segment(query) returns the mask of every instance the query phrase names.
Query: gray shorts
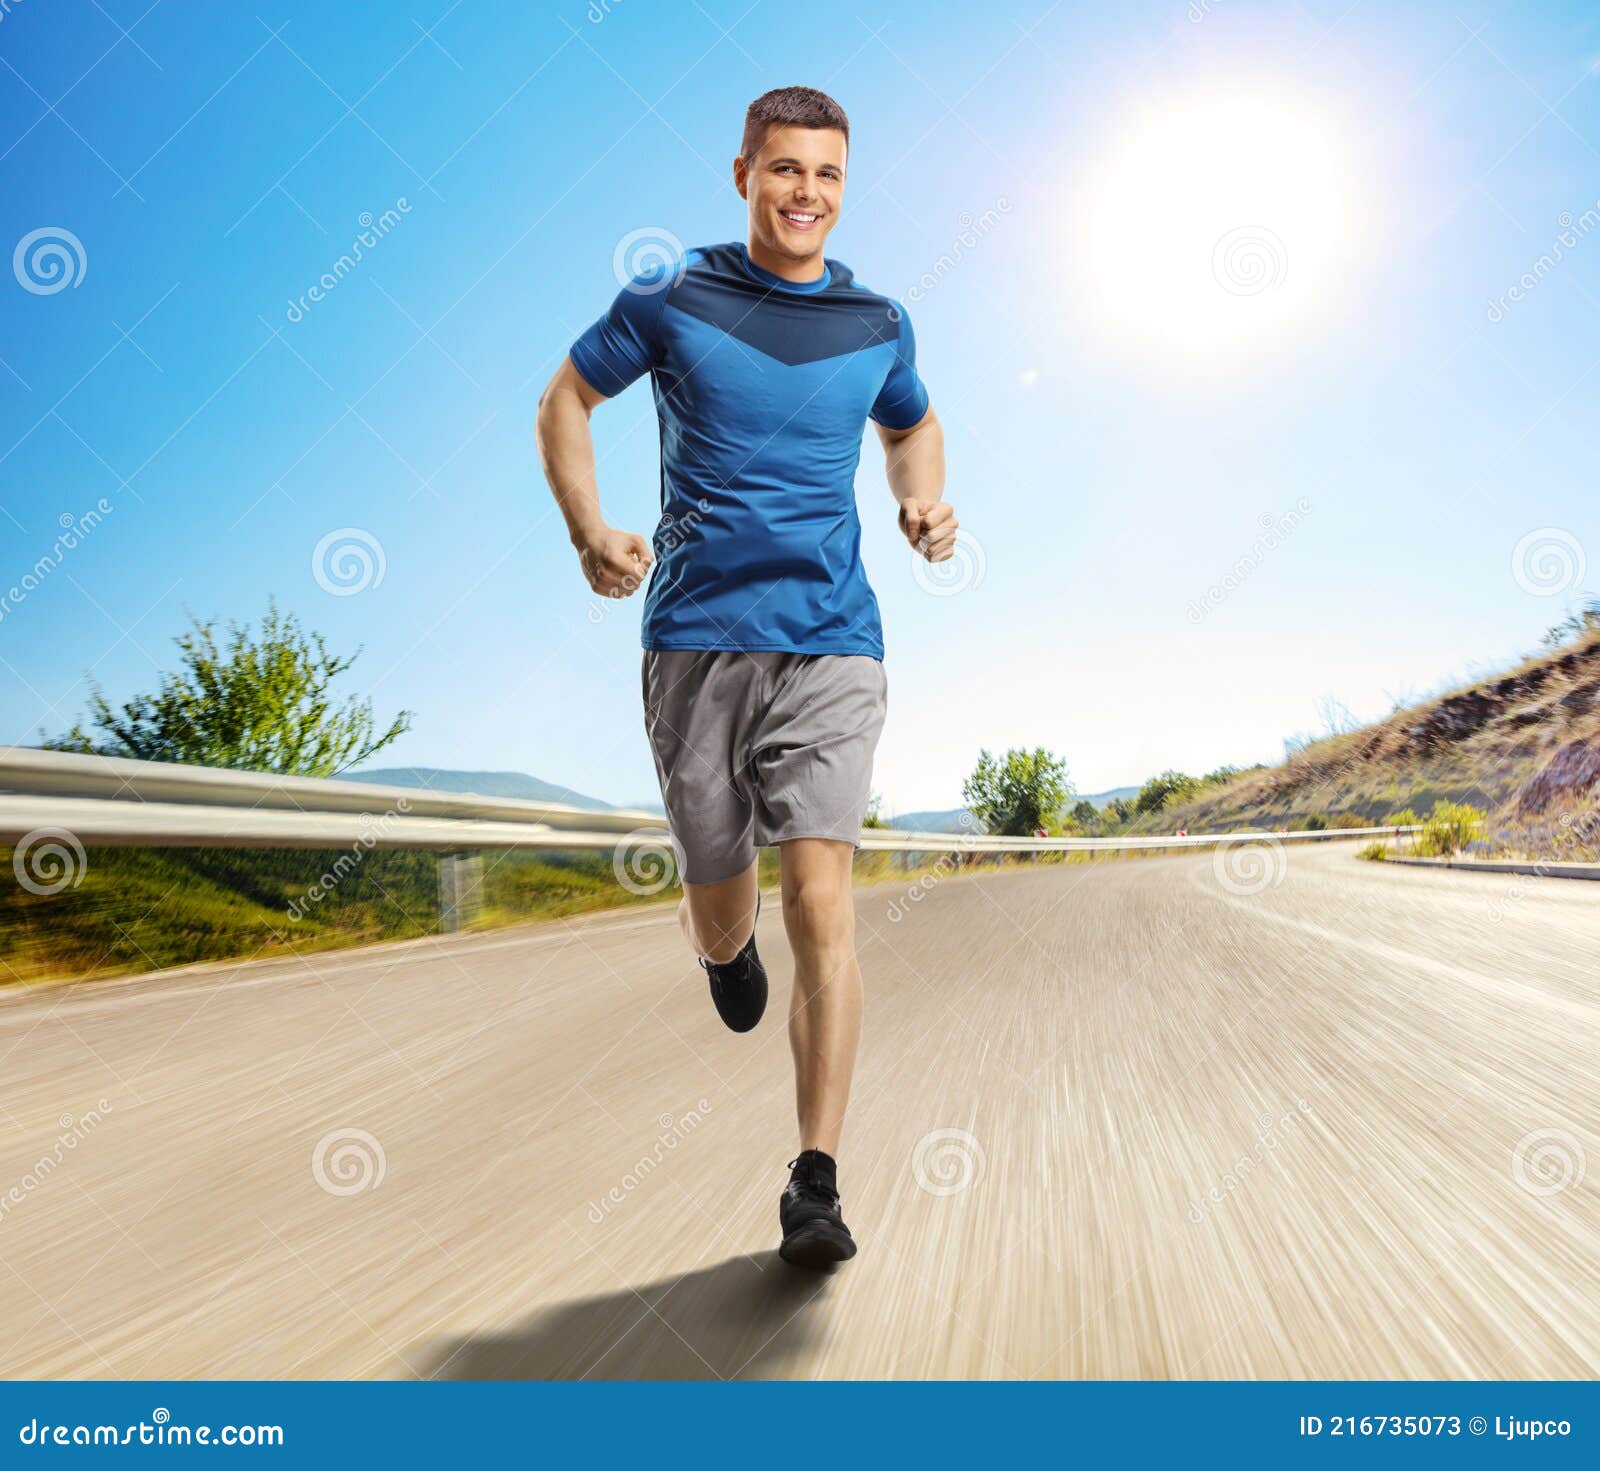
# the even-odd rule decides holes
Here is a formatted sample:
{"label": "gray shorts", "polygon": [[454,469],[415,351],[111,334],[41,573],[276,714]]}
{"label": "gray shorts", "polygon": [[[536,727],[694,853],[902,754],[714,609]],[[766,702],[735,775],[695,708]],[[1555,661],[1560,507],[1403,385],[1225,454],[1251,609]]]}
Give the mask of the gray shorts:
{"label": "gray shorts", "polygon": [[682,879],[691,883],[714,883],[742,872],[755,860],[756,848],[800,837],[836,838],[858,846],[870,793],[873,757],[886,714],[886,679],[882,661],[870,656],[730,651],[646,650],[641,664],[645,722]]}

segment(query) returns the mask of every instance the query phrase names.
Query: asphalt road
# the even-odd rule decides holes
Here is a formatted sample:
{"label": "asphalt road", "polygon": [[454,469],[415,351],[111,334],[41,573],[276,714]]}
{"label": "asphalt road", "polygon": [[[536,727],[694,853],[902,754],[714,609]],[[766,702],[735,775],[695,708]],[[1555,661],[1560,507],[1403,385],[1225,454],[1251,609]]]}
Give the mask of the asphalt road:
{"label": "asphalt road", "polygon": [[1257,871],[1196,855],[954,876],[857,892],[868,1022],[840,1179],[861,1255],[830,1277],[797,1272],[776,1261],[776,1200],[794,1144],[784,1009],[790,964],[775,903],[760,921],[776,1001],[754,1035],[723,1031],[678,936],[671,908],[322,956],[7,995],[0,1008],[0,1372],[8,1376],[440,1377],[1567,1377],[1600,1373],[1600,897],[1594,885],[1370,865],[1344,845],[1271,854]]}

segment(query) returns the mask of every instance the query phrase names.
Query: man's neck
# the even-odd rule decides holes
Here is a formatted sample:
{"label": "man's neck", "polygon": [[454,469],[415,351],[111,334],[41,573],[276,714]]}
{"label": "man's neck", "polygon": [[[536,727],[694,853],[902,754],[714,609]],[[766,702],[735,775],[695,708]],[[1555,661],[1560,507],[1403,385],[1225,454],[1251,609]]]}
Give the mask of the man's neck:
{"label": "man's neck", "polygon": [[820,249],[812,255],[798,260],[773,252],[753,237],[747,243],[747,253],[754,264],[773,275],[800,284],[808,284],[820,280],[826,269],[824,258]]}

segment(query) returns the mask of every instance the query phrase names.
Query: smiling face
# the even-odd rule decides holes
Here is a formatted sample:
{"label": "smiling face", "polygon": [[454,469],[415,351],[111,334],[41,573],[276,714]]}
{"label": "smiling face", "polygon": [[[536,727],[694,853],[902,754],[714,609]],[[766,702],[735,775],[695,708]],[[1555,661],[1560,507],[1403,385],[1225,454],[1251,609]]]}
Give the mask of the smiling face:
{"label": "smiling face", "polygon": [[750,252],[756,263],[779,274],[805,280],[818,275],[825,238],[840,216],[847,148],[844,134],[836,129],[773,125],[753,159],[734,159],[735,183],[749,207]]}

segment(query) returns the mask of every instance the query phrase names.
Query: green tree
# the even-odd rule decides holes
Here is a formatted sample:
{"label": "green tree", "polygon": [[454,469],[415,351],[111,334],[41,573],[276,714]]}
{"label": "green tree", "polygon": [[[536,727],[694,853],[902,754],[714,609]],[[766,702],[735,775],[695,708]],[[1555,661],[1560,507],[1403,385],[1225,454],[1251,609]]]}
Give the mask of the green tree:
{"label": "green tree", "polygon": [[883,799],[882,794],[875,791],[870,794],[868,806],[862,824],[865,829],[885,829],[888,825],[882,814]]}
{"label": "green tree", "polygon": [[1000,761],[984,748],[972,774],[963,784],[963,802],[982,820],[991,835],[1031,836],[1038,827],[1048,828],[1072,793],[1065,763],[1041,746],[1032,751],[1010,748]]}
{"label": "green tree", "polygon": [[1201,784],[1194,777],[1170,769],[1149,779],[1140,790],[1135,800],[1135,811],[1140,814],[1157,813],[1171,805],[1185,800],[1199,790]]}
{"label": "green tree", "polygon": [[1089,800],[1079,800],[1072,809],[1071,816],[1081,827],[1089,827],[1097,823],[1100,817],[1099,811]]}
{"label": "green tree", "polygon": [[361,649],[346,658],[329,653],[321,634],[303,634],[293,614],[281,614],[271,599],[258,636],[252,637],[249,626],[230,623],[226,649],[220,647],[214,632],[217,620],[202,622],[191,615],[191,630],[174,638],[182,654],[180,670],[164,675],[159,693],[140,695],[115,710],[93,682],[88,723],[100,733],[95,739],[78,722],[63,736],[43,742],[45,748],[204,766],[326,777],[366,759],[410,729],[413,712],[402,710],[381,735],[375,736],[371,701],[351,697],[342,709],[334,709],[330,686],[359,656]]}

